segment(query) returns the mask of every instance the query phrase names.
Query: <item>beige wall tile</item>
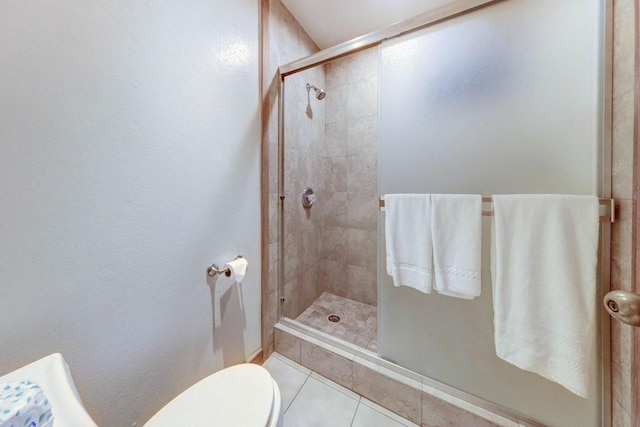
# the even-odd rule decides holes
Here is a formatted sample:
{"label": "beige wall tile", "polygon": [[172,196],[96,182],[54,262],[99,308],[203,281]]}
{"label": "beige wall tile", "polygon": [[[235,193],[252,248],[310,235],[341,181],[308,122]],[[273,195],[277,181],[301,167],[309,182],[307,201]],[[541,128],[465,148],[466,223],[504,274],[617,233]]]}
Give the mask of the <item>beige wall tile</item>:
{"label": "beige wall tile", "polygon": [[277,316],[278,314],[277,308],[279,295],[277,291],[273,291],[275,292],[269,293],[264,303],[266,306],[263,310],[263,314],[262,321],[265,326],[263,329],[263,339],[266,344],[263,344],[263,350],[265,358],[269,356],[274,350],[274,328],[271,326],[276,324],[278,320]]}
{"label": "beige wall tile", "polygon": [[270,46],[275,56],[276,66],[297,59],[296,54],[299,50],[297,22],[293,16],[280,1],[270,1],[269,18],[269,32]]}
{"label": "beige wall tile", "polygon": [[[635,82],[634,57],[635,46],[634,19],[637,2],[633,0],[613,0],[614,8],[613,95],[614,99],[612,159],[613,197],[626,199],[621,201],[620,216],[612,228],[611,280],[613,289],[631,290],[631,200],[633,192],[632,188],[633,128],[633,91]],[[627,326],[614,321],[611,326],[612,406],[613,427],[630,427],[634,426],[633,413],[633,395],[631,391],[632,371],[632,335]]]}
{"label": "beige wall tile", "polygon": [[344,263],[347,258],[347,229],[341,227],[325,226],[323,231],[323,239],[322,258],[326,260],[331,260]]}
{"label": "beige wall tile", "polygon": [[328,124],[343,120],[347,118],[347,103],[351,88],[347,83],[342,85],[334,86],[329,90],[328,88],[327,96],[324,101],[326,103],[325,108],[325,116],[326,124]]}
{"label": "beige wall tile", "polygon": [[320,227],[316,225],[309,219],[301,232],[302,252],[302,256],[304,260],[304,264],[301,270],[302,272],[318,264],[320,260],[320,244],[322,235],[320,232]]}
{"label": "beige wall tile", "polygon": [[300,234],[290,233],[285,236],[284,245],[285,245],[284,249],[284,281],[289,282],[295,279],[300,273],[302,267],[301,256],[301,238]]}
{"label": "beige wall tile", "polygon": [[278,329],[275,329],[275,350],[279,353],[288,358],[300,364],[301,347],[301,343],[300,339]]}
{"label": "beige wall tile", "polygon": [[349,83],[349,90],[347,98],[347,115],[348,119],[354,119],[364,117],[368,117],[376,115],[378,106],[377,102],[378,90],[378,86],[377,77],[370,77],[370,78]]}
{"label": "beige wall tile", "polygon": [[365,153],[371,154],[377,157],[378,149],[378,119],[376,114],[375,116],[361,117],[362,118],[348,120],[347,127],[347,141],[346,154],[350,156],[357,155],[361,155]]}
{"label": "beige wall tile", "polygon": [[263,284],[263,290],[266,294],[277,293],[277,274],[278,252],[278,242],[273,242],[275,243],[270,243],[267,247],[267,254],[263,254],[263,256],[268,256],[269,262],[268,266],[269,270],[269,280],[267,284]]}
{"label": "beige wall tile", "polygon": [[375,264],[372,266],[363,267],[354,265],[347,265],[347,297],[351,299],[371,305],[377,306],[377,286],[376,267]]}
{"label": "beige wall tile", "polygon": [[613,416],[612,427],[634,427],[633,415],[624,408],[619,402],[614,399],[612,403],[612,410]]}
{"label": "beige wall tile", "polygon": [[285,282],[283,291],[285,300],[284,303],[284,314],[286,317],[294,319],[304,311],[305,307],[301,307],[301,301],[300,297],[301,289],[301,280],[299,276],[295,276],[293,279]]}
{"label": "beige wall tile", "polygon": [[378,235],[377,230],[348,229],[346,230],[347,240],[347,263],[351,265],[363,267],[367,268],[370,271],[375,271],[377,263],[377,241]]}
{"label": "beige wall tile", "polygon": [[631,281],[632,268],[631,261],[632,237],[632,200],[621,199],[616,201],[618,206],[617,211],[617,219],[612,225],[611,264],[611,285],[612,289],[632,290]]}
{"label": "beige wall tile", "polygon": [[345,70],[348,69],[348,64],[351,60],[351,56],[341,58],[333,61],[325,65],[326,79],[326,85],[327,89],[331,89],[344,84],[348,83],[349,79],[348,73],[345,73]]}
{"label": "beige wall tile", "polygon": [[465,426],[482,427],[496,427],[497,425],[481,418],[476,415],[459,408],[426,393],[422,393],[422,427],[429,427]]}
{"label": "beige wall tile", "polygon": [[271,141],[268,145],[268,151],[269,165],[269,180],[268,184],[269,192],[277,192],[278,188],[278,172],[277,168],[278,160],[278,147],[277,143],[271,143]]}
{"label": "beige wall tile", "polygon": [[319,278],[320,264],[316,263],[305,271],[299,278],[299,285],[296,296],[298,301],[297,302],[299,308],[295,317],[299,316],[306,309],[321,295]]}
{"label": "beige wall tile", "polygon": [[374,47],[354,55],[350,56],[350,60],[347,64],[347,74],[349,82],[356,82],[369,79],[373,77],[377,79],[378,73],[378,47]]}
{"label": "beige wall tile", "polygon": [[353,385],[353,381],[352,362],[342,357],[303,340],[301,344],[301,364],[343,386],[351,389]]}
{"label": "beige wall tile", "polygon": [[634,92],[632,91],[613,99],[613,126],[612,149],[612,160],[613,164],[612,177],[612,194],[614,198],[620,198],[631,199],[633,188],[633,134]]}
{"label": "beige wall tile", "polygon": [[626,413],[633,414],[633,408],[632,379],[633,373],[631,363],[631,358],[627,356],[631,353],[631,346],[633,331],[632,327],[613,320],[611,330],[612,346],[611,350],[612,368],[612,381],[615,385],[612,389],[612,403],[614,408],[617,407],[621,413],[613,416],[615,417]]}
{"label": "beige wall tile", "polygon": [[346,260],[339,261],[325,260],[322,264],[321,274],[322,286],[323,290],[332,294],[340,296],[347,297],[348,280],[347,275],[347,267]]}
{"label": "beige wall tile", "polygon": [[336,157],[345,156],[346,152],[347,128],[347,124],[346,120],[337,120],[332,122],[328,122],[326,125],[324,155],[327,157]]}
{"label": "beige wall tile", "polygon": [[377,230],[379,210],[378,209],[379,199],[377,195],[354,193],[347,193],[348,202],[346,220],[346,227],[370,230]]}
{"label": "beige wall tile", "polygon": [[347,192],[347,157],[326,157],[322,159],[322,163],[324,179],[324,186],[322,190],[325,194],[333,192]]}
{"label": "beige wall tile", "polygon": [[348,197],[347,193],[339,192],[331,193],[326,196],[325,207],[324,223],[326,226],[345,227],[348,221]]}
{"label": "beige wall tile", "polygon": [[277,193],[270,193],[268,203],[268,216],[269,214],[268,222],[269,226],[268,233],[268,244],[276,243],[278,238],[278,215],[279,201]]}
{"label": "beige wall tile", "polygon": [[[632,351],[631,347],[633,331],[631,327],[614,320],[611,324],[611,340],[612,392],[614,425],[629,427],[633,424],[625,424],[628,417],[632,412],[633,405],[632,382]],[[631,277],[632,272],[631,255],[632,235],[631,231],[632,223],[632,200],[619,200],[618,218],[612,227],[611,266],[611,289],[617,289],[632,290]]]}
{"label": "beige wall tile", "polygon": [[614,98],[632,91],[634,87],[634,51],[635,47],[634,40],[634,0],[613,0],[614,8],[614,77],[613,92]]}
{"label": "beige wall tile", "polygon": [[365,194],[374,195],[378,195],[378,163],[377,154],[371,153],[363,153],[365,154],[347,157],[347,192],[357,192]]}
{"label": "beige wall tile", "polygon": [[373,370],[358,364],[353,364],[353,390],[357,393],[378,404],[408,419],[413,422],[420,424],[421,420],[421,407],[422,391],[413,388],[399,382],[391,379]]}

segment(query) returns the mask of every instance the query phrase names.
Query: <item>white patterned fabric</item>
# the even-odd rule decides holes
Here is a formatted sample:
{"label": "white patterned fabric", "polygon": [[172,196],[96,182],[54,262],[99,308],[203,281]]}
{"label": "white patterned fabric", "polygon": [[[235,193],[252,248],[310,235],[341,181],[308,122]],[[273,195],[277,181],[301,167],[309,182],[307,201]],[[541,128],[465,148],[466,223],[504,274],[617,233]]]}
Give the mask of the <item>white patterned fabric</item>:
{"label": "white patterned fabric", "polygon": [[44,393],[41,387],[32,381],[26,380],[21,381],[16,381],[0,383],[0,427],[49,427],[53,425],[53,415],[49,402]]}

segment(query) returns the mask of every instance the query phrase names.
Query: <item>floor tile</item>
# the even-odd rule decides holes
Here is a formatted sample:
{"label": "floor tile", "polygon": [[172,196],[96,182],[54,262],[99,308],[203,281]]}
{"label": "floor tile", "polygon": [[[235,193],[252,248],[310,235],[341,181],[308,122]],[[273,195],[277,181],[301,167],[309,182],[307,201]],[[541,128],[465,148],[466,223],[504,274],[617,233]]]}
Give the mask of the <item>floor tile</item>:
{"label": "floor tile", "polygon": [[289,408],[285,413],[283,427],[350,427],[358,405],[358,401],[331,387],[313,377],[309,377]]}
{"label": "floor tile", "polygon": [[309,376],[309,374],[306,374],[298,370],[289,364],[286,363],[274,354],[272,355],[264,362],[263,367],[267,369],[278,385],[281,395],[283,409],[286,410],[294,399]]}
{"label": "floor tile", "polygon": [[402,424],[364,404],[359,404],[351,427],[404,427]]}
{"label": "floor tile", "polygon": [[[283,397],[283,405],[285,409],[284,427],[301,427],[347,426],[360,427],[364,426],[415,427],[419,426],[404,418],[338,384],[333,381],[294,362],[278,353],[273,353],[265,363],[265,367],[270,371],[276,380],[280,377],[283,384],[280,390],[284,389],[283,395],[291,390],[295,391],[292,404],[288,405]],[[301,373],[304,378],[301,384]],[[291,386],[284,385],[293,382]],[[298,379],[289,378],[292,376]]]}
{"label": "floor tile", "polygon": [[345,387],[321,375],[316,372],[312,372],[311,377],[316,379],[321,382],[329,386],[351,398],[355,400],[359,400],[360,396],[356,393]]}
{"label": "floor tile", "polygon": [[307,375],[310,375],[312,371],[306,367],[280,354],[280,353],[275,352],[269,357],[274,357],[300,371]]}
{"label": "floor tile", "polygon": [[419,425],[407,420],[383,407],[361,396],[360,405],[365,405],[379,413],[393,420],[403,426],[408,427],[420,427]]}

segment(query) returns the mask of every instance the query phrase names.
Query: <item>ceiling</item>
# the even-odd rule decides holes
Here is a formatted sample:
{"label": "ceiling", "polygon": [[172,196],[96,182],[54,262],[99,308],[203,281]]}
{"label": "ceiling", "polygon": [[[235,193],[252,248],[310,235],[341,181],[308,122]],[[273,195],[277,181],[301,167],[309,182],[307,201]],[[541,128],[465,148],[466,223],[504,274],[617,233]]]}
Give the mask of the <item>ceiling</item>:
{"label": "ceiling", "polygon": [[312,0],[281,0],[320,48],[324,49],[354,38],[399,21],[407,19],[452,2],[450,0]]}

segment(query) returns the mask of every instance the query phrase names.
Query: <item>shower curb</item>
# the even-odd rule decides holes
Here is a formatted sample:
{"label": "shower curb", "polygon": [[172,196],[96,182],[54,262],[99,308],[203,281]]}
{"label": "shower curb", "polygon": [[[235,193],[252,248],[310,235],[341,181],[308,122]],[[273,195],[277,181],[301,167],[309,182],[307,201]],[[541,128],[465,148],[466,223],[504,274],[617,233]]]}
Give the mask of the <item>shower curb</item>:
{"label": "shower curb", "polygon": [[286,318],[274,326],[275,342],[275,351],[309,369],[318,373],[389,410],[419,425],[431,425],[438,420],[459,420],[458,425],[474,425],[485,427],[497,426],[504,427],[544,427],[542,424],[526,419],[501,407],[430,379],[379,357],[374,353]]}

